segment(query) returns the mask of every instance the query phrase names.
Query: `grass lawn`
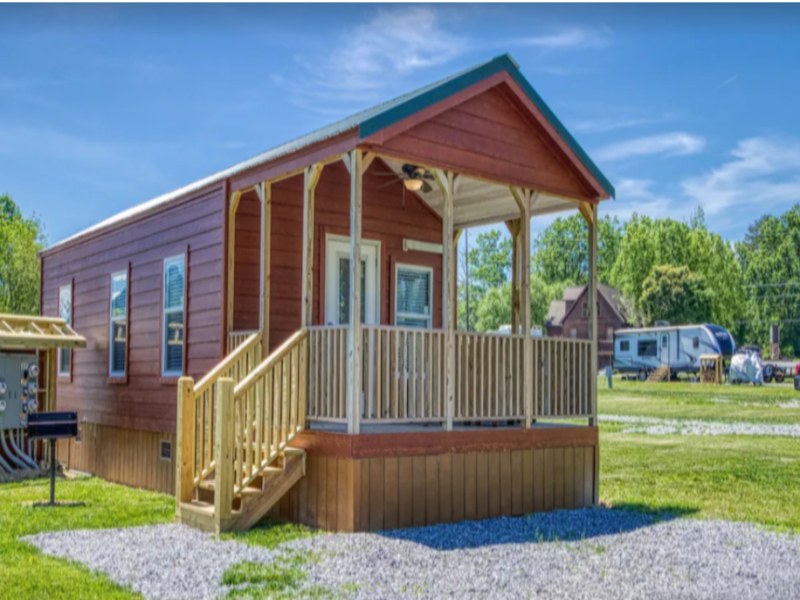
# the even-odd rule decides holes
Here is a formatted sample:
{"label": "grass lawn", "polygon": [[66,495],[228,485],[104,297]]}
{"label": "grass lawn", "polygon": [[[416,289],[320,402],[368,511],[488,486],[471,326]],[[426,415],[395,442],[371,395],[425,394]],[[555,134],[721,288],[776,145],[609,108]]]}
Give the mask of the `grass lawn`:
{"label": "grass lawn", "polygon": [[[603,424],[601,419],[601,499],[613,505],[648,510],[671,510],[698,517],[746,520],[776,528],[800,532],[800,439],[786,437],[746,436],[649,435],[624,433],[626,426],[618,423]],[[631,415],[678,419],[684,418],[767,423],[800,423],[800,408],[779,406],[800,399],[800,394],[782,386],[747,387],[739,386],[711,386],[683,383],[615,382],[614,390],[600,389],[599,414]]]}
{"label": "grass lawn", "polygon": [[95,478],[75,480],[58,480],[56,491],[57,500],[83,501],[87,505],[82,507],[32,508],[29,503],[49,499],[49,480],[39,480],[0,485],[0,597],[18,599],[41,599],[140,598],[102,576],[93,574],[83,567],[73,563],[45,556],[36,549],[18,539],[22,536],[48,531],[72,529],[107,528],[172,522],[174,517],[174,501],[170,496],[128,488],[104,482]]}

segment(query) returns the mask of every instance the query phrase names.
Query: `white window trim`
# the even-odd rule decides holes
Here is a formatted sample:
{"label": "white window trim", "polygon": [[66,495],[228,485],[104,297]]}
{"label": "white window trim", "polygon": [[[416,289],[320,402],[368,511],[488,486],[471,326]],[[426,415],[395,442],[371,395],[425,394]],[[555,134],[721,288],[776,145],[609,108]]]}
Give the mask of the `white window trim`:
{"label": "white window trim", "polygon": [[[332,245],[348,244],[348,253],[350,237],[331,234],[325,234],[325,300],[324,315],[326,324],[337,324],[338,316],[335,310],[338,294],[337,284],[338,278],[336,258],[336,250],[332,251]],[[366,324],[378,324],[380,320],[381,252],[381,241],[362,238],[361,244],[362,248],[362,260],[366,259],[364,249],[374,249],[375,259],[375,272],[374,281],[365,275],[365,289],[361,291],[365,296],[365,318]]]}
{"label": "white window trim", "polygon": [[[123,270],[111,274],[110,279],[109,306],[109,348],[108,357],[109,377],[125,377],[128,367],[127,354],[129,330],[127,330],[129,305],[129,275],[127,270]],[[115,371],[113,368],[114,336],[114,324],[121,322],[126,328],[126,336],[125,347],[123,351],[125,353],[124,362],[124,367],[122,371]],[[121,316],[113,316],[113,289],[114,279],[118,277],[124,277],[125,281],[125,313]]]}
{"label": "white window trim", "polygon": [[[424,329],[432,329],[433,325],[434,303],[433,305],[434,289],[434,271],[432,267],[401,263],[395,263],[394,291],[394,322],[397,327],[398,318],[426,319],[428,324]],[[399,274],[400,270],[424,272],[430,276],[429,295],[428,304],[430,308],[430,314],[425,315],[414,313],[402,313],[398,311]]]}
{"label": "white window trim", "polygon": [[[74,309],[73,302],[72,282],[59,287],[58,304],[58,317],[65,319],[66,323],[70,326],[72,325]],[[57,352],[57,373],[59,377],[68,377],[71,375],[72,363],[71,350],[63,348]],[[62,315],[61,311],[62,305],[61,299],[64,291],[68,292],[69,298],[69,315],[67,316]],[[64,352],[70,353],[69,366],[65,372],[62,367],[62,357]]]}
{"label": "white window trim", "polygon": [[[165,258],[163,262],[162,285],[162,329],[161,352],[161,373],[163,377],[180,377],[183,373],[183,364],[179,370],[174,370],[170,371],[166,369],[167,353],[166,349],[167,335],[167,315],[177,312],[183,313],[183,320],[185,325],[186,319],[185,309],[186,301],[186,290],[187,286],[186,273],[186,258],[185,254],[180,254]],[[168,265],[180,261],[183,267],[183,287],[180,306],[168,308],[166,306],[167,278],[167,269]],[[182,363],[185,363],[186,341],[186,332],[184,331],[182,346]]]}

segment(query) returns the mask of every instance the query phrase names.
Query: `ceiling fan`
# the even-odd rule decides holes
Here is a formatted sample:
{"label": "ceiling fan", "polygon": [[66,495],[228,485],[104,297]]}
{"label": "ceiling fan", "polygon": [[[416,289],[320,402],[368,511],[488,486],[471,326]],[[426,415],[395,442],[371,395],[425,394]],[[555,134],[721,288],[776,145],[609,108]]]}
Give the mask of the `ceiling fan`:
{"label": "ceiling fan", "polygon": [[[427,193],[433,189],[429,181],[435,180],[433,174],[423,167],[407,163],[401,166],[402,175],[398,175],[393,172],[385,174],[395,177],[403,182],[405,189],[409,191]],[[384,185],[388,185],[395,182],[391,182]]]}

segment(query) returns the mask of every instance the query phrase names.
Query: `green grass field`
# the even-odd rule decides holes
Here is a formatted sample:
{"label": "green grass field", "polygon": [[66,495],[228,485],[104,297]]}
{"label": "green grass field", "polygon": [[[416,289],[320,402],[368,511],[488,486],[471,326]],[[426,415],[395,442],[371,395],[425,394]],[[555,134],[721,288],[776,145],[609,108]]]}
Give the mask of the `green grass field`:
{"label": "green grass field", "polygon": [[66,561],[47,557],[31,546],[18,539],[22,536],[48,531],[120,527],[173,522],[175,501],[169,496],[127,488],[107,483],[95,478],[57,481],[57,500],[82,501],[87,504],[81,507],[33,508],[30,503],[49,499],[49,480],[40,480],[9,484],[0,484],[0,589],[2,598],[27,599],[57,599],[134,598],[139,597],[111,582],[105,577],[93,574],[83,567]]}
{"label": "green grass field", "polygon": [[[616,382],[613,391],[600,386],[599,412],[601,417],[601,499],[609,505],[638,510],[676,513],[687,517],[745,520],[776,529],[800,532],[800,439],[774,436],[745,436],[651,435],[627,432],[625,423],[602,423],[602,415],[632,415],[657,418],[800,425],[800,395],[787,386],[713,386],[685,383]],[[173,522],[174,502],[170,496],[122,487],[93,478],[59,481],[57,495],[62,500],[86,501],[86,507],[32,508],[30,503],[48,499],[47,480],[0,485],[0,588],[2,596],[18,600],[45,598],[134,598],[138,596],[73,563],[46,557],[18,538],[39,532],[69,529],[120,527]],[[246,595],[258,597],[290,597],[299,577],[294,569],[276,574],[264,566],[243,565],[226,573],[226,579],[247,584]],[[246,543],[274,547],[290,539],[311,534],[308,529],[286,524],[267,524],[247,533],[233,536]]]}
{"label": "green grass field", "polygon": [[614,390],[600,388],[599,411],[601,418],[601,498],[609,504],[647,510],[679,512],[688,516],[752,521],[769,527],[800,532],[800,439],[774,436],[742,436],[654,435],[625,433],[626,426],[618,423],[602,423],[602,415],[632,415],[648,417],[776,424],[800,424],[800,394],[787,386],[716,386],[686,383],[615,382]]}

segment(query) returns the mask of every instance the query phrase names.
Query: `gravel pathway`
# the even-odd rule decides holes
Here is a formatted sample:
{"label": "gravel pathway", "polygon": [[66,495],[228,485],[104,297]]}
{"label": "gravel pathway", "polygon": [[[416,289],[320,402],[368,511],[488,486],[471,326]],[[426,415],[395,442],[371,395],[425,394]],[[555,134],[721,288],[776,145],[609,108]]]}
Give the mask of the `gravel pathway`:
{"label": "gravel pathway", "polygon": [[707,435],[711,436],[724,435],[789,437],[796,438],[800,437],[800,425],[752,423],[742,421],[732,422],[680,419],[667,419],[663,418],[620,415],[602,414],[598,417],[601,422],[610,422],[634,425],[622,431],[626,433],[641,433],[653,435]]}
{"label": "gravel pathway", "polygon": [[[307,584],[350,594],[354,598],[548,598],[591,599],[642,598],[753,599],[786,600],[800,597],[800,537],[766,531],[751,524],[690,519],[655,522],[651,516],[608,509],[585,509],[369,534],[321,535],[291,542],[281,547],[315,554],[316,560],[309,562]],[[241,560],[269,561],[275,554],[230,542],[221,542],[182,526],[168,525],[122,530],[41,534],[28,539],[47,553],[78,560],[143,593],[146,598],[210,597],[223,592],[218,583],[226,566]]]}

